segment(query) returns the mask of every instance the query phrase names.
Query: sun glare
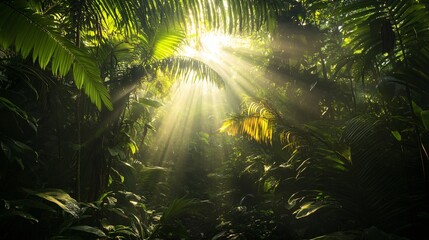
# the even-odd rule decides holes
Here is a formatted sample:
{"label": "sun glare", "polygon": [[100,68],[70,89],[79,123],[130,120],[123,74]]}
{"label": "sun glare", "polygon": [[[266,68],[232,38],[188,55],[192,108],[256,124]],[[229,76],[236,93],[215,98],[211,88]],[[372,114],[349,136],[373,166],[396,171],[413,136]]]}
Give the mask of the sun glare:
{"label": "sun glare", "polygon": [[226,35],[221,35],[212,33],[206,35],[201,39],[202,51],[202,57],[207,60],[216,62],[221,60],[220,55],[221,57],[221,52],[224,47],[231,47],[233,42],[231,37]]}
{"label": "sun glare", "polygon": [[[225,88],[221,89],[209,82],[202,80],[179,79],[173,88],[170,100],[162,109],[157,129],[159,130],[154,137],[156,149],[151,157],[158,164],[172,162],[176,165],[190,157],[187,154],[200,134],[206,133],[210,136],[223,136],[218,131],[227,115],[239,107],[243,95],[255,96],[257,92],[264,87],[264,74],[255,63],[255,59],[264,57],[264,48],[252,45],[253,39],[230,36],[213,32],[205,34],[197,41],[195,40],[182,48],[181,54],[202,61],[218,73],[225,83]],[[213,156],[213,160],[221,162],[226,157],[223,149],[219,146],[218,153]],[[206,149],[214,149],[214,146],[208,145]],[[199,147],[205,145],[200,143]]]}

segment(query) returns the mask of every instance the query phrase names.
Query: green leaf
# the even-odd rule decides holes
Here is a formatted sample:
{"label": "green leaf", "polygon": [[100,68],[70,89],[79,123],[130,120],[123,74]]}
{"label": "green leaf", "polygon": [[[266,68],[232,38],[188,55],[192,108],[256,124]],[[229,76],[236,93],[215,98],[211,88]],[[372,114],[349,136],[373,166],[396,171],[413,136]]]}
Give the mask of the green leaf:
{"label": "green leaf", "polygon": [[336,232],[310,239],[311,240],[352,240],[359,239],[358,237],[360,234],[360,232],[356,231],[346,231],[342,232]]}
{"label": "green leaf", "polygon": [[401,135],[398,131],[394,130],[396,131],[391,131],[392,135],[394,136],[397,141],[401,141],[402,140],[402,136]]}
{"label": "green leaf", "polygon": [[145,105],[150,106],[156,108],[158,108],[164,105],[160,102],[152,99],[145,98],[141,98],[140,100],[139,98],[139,102]]}
{"label": "green leaf", "polygon": [[116,146],[112,148],[109,147],[108,150],[111,156],[120,156],[120,153],[124,152],[118,147]]}
{"label": "green leaf", "polygon": [[49,61],[51,64],[51,70],[53,74],[63,77],[67,75],[71,69],[75,83],[78,89],[84,88],[85,92],[100,111],[103,104],[109,110],[113,109],[109,94],[102,81],[99,68],[96,63],[87,52],[77,47],[71,42],[59,34],[57,29],[53,28],[54,24],[54,20],[43,15],[38,14],[24,7],[16,6],[2,2],[0,5],[0,46],[6,49],[13,45],[18,52],[25,58],[32,52],[33,63],[37,61],[42,69],[47,68]]}
{"label": "green leaf", "polygon": [[71,196],[60,189],[47,189],[43,191],[36,191],[28,189],[23,190],[30,194],[37,196],[51,202],[55,204],[63,210],[68,213],[77,218],[78,217],[81,209],[80,208],[77,201],[71,197]]}
{"label": "green leaf", "polygon": [[25,111],[15,104],[8,99],[3,97],[0,97],[0,107],[3,106],[27,122],[32,129],[36,132],[37,132],[37,121],[33,118],[29,117],[26,111]]}
{"label": "green leaf", "polygon": [[420,116],[422,111],[423,111],[423,109],[413,101],[412,100],[412,105],[414,113],[418,116]]}
{"label": "green leaf", "polygon": [[176,53],[179,46],[185,39],[185,32],[181,29],[175,28],[177,29],[164,27],[162,28],[158,28],[158,30],[155,34],[153,41],[153,58],[158,61],[164,59],[171,57]]}
{"label": "green leaf", "polygon": [[38,223],[39,221],[39,220],[30,214],[26,212],[12,209],[13,210],[7,210],[4,212],[0,214],[0,219],[7,219],[8,217],[17,216],[27,220],[30,220],[31,222]]}
{"label": "green leaf", "polygon": [[170,205],[163,213],[161,219],[161,223],[165,223],[174,219],[186,213],[192,212],[192,210],[194,210],[197,205],[197,201],[193,199],[179,198],[180,199],[175,199]]}
{"label": "green leaf", "polygon": [[324,207],[329,206],[328,204],[322,204],[324,203],[317,201],[313,201],[315,202],[308,202],[300,205],[299,209],[294,212],[295,216],[297,219],[305,217],[310,215],[320,209]]}
{"label": "green leaf", "polygon": [[225,84],[221,76],[212,68],[206,64],[202,61],[190,57],[182,56],[174,56],[160,61],[160,66],[162,70],[170,73],[176,78],[181,78],[191,82],[201,81],[210,82],[214,84],[220,88],[223,88]]}
{"label": "green leaf", "polygon": [[84,232],[93,234],[99,237],[107,237],[105,233],[99,229],[95,227],[85,225],[82,225],[78,226],[73,226],[68,229],[73,230]]}
{"label": "green leaf", "polygon": [[423,110],[422,112],[421,110],[420,116],[424,126],[426,130],[429,130],[429,110]]}

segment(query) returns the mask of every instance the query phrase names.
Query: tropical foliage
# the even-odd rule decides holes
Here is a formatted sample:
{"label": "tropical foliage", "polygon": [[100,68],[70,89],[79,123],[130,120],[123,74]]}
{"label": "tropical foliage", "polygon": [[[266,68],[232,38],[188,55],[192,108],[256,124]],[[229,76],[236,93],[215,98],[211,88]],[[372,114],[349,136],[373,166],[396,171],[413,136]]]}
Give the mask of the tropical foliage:
{"label": "tropical foliage", "polygon": [[[429,220],[428,191],[429,76],[426,69],[429,62],[429,5],[428,1],[388,0],[367,1],[287,0],[173,0],[169,1],[151,0],[138,1],[86,0],[68,1],[46,0],[3,0],[0,6],[0,239],[345,239],[421,239]],[[183,84],[200,81],[209,82],[226,92],[225,99],[175,103],[188,110],[175,110],[191,121],[168,119],[176,124],[172,129],[160,122],[169,116],[166,105],[172,105],[171,91]],[[237,37],[243,36],[261,44],[258,50],[230,47],[217,63],[185,53],[184,46],[191,45],[203,52],[204,37],[209,31]],[[216,125],[218,108],[210,105],[220,102],[232,109],[221,125]],[[229,88],[241,84],[253,89],[236,105],[237,94]],[[163,130],[170,131],[164,143],[159,139]],[[247,83],[239,82],[237,75],[246,75]],[[208,94],[205,84],[200,94]],[[232,62],[226,56],[236,56]],[[158,154],[163,162],[155,161]]]}

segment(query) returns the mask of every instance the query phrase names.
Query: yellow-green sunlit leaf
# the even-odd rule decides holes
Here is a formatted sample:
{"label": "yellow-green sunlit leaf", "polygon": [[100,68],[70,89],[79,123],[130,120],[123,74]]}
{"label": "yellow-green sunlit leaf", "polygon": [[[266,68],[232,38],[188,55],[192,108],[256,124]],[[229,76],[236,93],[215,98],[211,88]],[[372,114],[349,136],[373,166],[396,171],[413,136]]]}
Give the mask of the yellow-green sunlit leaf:
{"label": "yellow-green sunlit leaf", "polygon": [[325,204],[321,202],[316,201],[314,202],[310,202],[303,204],[300,205],[300,208],[293,213],[297,219],[305,217],[311,214],[324,207],[329,206],[328,204]]}
{"label": "yellow-green sunlit leaf", "polygon": [[182,30],[177,28],[175,29],[169,28],[163,27],[165,28],[160,28],[156,31],[155,36],[153,39],[153,58],[158,61],[164,59],[171,57],[175,54],[177,50],[179,45],[184,41],[185,37],[185,32]]}
{"label": "yellow-green sunlit leaf", "polygon": [[42,198],[55,204],[63,210],[68,213],[74,216],[74,217],[78,217],[81,209],[80,208],[77,201],[68,194],[67,193],[60,189],[46,189],[42,191],[37,191],[28,189],[24,189],[24,191],[32,195]]}
{"label": "yellow-green sunlit leaf", "polygon": [[274,126],[273,122],[269,119],[263,117],[257,116],[235,116],[237,117],[232,117],[224,121],[220,129],[220,132],[225,132],[229,134],[234,136],[239,135],[244,135],[258,142],[272,144],[273,136]]}

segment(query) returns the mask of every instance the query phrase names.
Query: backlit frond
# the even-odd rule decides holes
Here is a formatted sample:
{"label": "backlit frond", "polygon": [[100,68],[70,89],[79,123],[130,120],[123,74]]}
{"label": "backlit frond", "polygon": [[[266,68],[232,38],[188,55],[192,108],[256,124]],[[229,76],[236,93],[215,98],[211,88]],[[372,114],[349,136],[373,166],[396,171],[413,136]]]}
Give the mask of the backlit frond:
{"label": "backlit frond", "polygon": [[249,136],[248,137],[256,141],[261,143],[272,144],[274,128],[274,125],[272,119],[268,119],[260,116],[241,116],[239,115],[225,120],[219,131],[224,132],[234,136],[239,135]]}
{"label": "backlit frond", "polygon": [[219,131],[224,132],[234,136],[239,135],[244,135],[260,143],[273,144],[273,135],[276,131],[276,123],[280,121],[279,117],[271,107],[265,102],[261,100],[251,99],[253,98],[247,98],[243,103],[243,111],[241,115],[238,115],[225,120]]}
{"label": "backlit frond", "polygon": [[215,29],[231,33],[260,30],[263,26],[268,26],[272,23],[273,16],[280,7],[285,4],[284,1],[248,0],[243,1],[231,0],[224,1],[210,0],[206,1],[192,0],[172,0],[168,1],[150,0],[144,0],[141,6],[142,20],[143,28],[164,21],[170,23],[180,23],[189,28],[192,28],[198,31],[202,29],[211,30]]}
{"label": "backlit frond", "polygon": [[224,83],[222,77],[213,69],[203,62],[193,58],[181,56],[177,56],[179,57],[174,57],[166,59],[161,62],[161,68],[165,71],[169,72],[177,78],[181,78],[187,81],[205,81],[213,83],[219,87],[224,87]]}
{"label": "backlit frond", "polygon": [[249,98],[250,99],[246,99],[244,103],[245,108],[247,108],[247,114],[250,115],[256,114],[262,117],[269,119],[274,119],[275,117],[275,113],[274,111],[268,104],[261,100],[256,100]]}
{"label": "backlit frond", "polygon": [[179,46],[185,39],[185,34],[183,30],[179,28],[174,28],[176,29],[164,27],[157,30],[152,40],[152,56],[153,60],[157,61],[171,57],[176,53]]}

